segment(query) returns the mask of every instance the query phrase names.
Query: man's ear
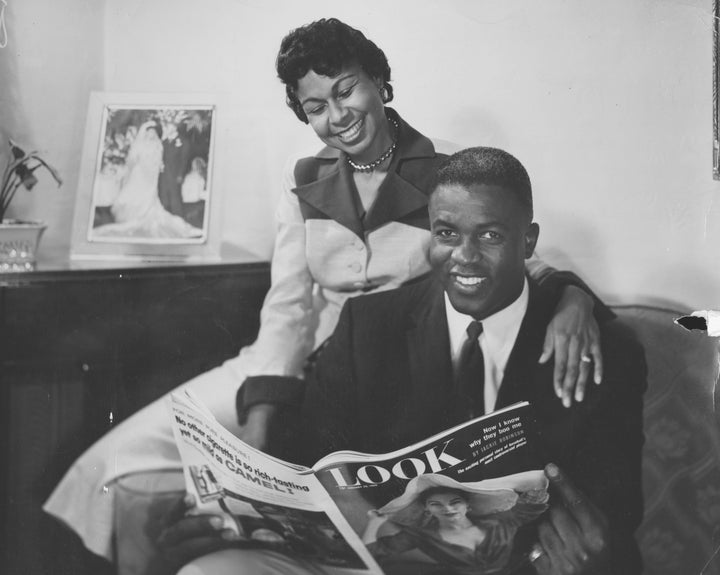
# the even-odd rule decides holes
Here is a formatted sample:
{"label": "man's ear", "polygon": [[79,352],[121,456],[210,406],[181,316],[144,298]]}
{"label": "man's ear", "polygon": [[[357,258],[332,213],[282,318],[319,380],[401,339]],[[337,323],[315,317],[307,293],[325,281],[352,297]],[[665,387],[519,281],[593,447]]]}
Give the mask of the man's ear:
{"label": "man's ear", "polygon": [[525,234],[525,259],[529,258],[533,255],[538,240],[540,229],[537,223],[534,222],[529,225],[527,230]]}

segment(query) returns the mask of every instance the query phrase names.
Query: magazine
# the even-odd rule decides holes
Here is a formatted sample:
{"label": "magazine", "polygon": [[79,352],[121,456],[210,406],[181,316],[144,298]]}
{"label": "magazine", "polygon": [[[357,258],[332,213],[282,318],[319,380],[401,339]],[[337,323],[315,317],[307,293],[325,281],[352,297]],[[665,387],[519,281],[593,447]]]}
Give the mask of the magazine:
{"label": "magazine", "polygon": [[309,468],[286,462],[252,448],[220,425],[206,407],[187,391],[171,394],[174,433],[183,462],[187,490],[196,497],[198,513],[224,514],[227,528],[235,530],[243,546],[270,549],[342,573],[384,573],[384,569],[410,573],[514,573],[528,566],[528,551],[536,536],[533,530],[539,516],[547,509],[548,485],[534,441],[534,422],[530,404],[524,401],[469,421],[400,450],[378,455],[343,450],[328,455]]}

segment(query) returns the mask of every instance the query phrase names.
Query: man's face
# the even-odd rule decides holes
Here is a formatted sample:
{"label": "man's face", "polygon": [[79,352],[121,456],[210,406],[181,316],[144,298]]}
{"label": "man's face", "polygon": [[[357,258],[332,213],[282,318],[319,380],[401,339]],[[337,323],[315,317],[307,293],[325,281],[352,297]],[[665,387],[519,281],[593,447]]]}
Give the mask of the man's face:
{"label": "man's face", "polygon": [[431,230],[430,262],[437,277],[447,293],[451,303],[456,310],[480,320],[506,307],[519,296],[523,288],[525,259],[532,256],[539,232],[537,224],[531,223],[514,193],[495,185],[477,184],[469,188],[459,185],[440,186],[432,196],[429,207]]}

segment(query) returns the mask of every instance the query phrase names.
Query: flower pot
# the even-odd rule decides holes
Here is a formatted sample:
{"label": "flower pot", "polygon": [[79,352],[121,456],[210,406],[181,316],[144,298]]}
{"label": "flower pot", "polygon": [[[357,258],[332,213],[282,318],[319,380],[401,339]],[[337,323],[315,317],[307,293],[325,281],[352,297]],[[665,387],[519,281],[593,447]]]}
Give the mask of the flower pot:
{"label": "flower pot", "polygon": [[29,221],[6,219],[0,223],[0,272],[30,271],[34,269],[37,249],[41,236],[47,226],[43,221]]}

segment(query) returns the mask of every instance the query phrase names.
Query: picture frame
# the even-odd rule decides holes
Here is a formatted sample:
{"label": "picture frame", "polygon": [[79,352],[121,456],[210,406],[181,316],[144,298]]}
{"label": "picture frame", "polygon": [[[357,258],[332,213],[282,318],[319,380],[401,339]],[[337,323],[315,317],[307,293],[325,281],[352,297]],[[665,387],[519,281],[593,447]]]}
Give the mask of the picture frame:
{"label": "picture frame", "polygon": [[219,189],[213,179],[216,135],[218,128],[218,101],[214,96],[206,94],[172,94],[91,92],[89,102],[74,215],[70,259],[173,261],[219,260],[221,205]]}

